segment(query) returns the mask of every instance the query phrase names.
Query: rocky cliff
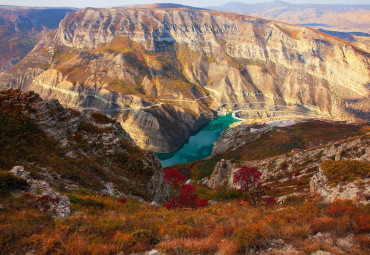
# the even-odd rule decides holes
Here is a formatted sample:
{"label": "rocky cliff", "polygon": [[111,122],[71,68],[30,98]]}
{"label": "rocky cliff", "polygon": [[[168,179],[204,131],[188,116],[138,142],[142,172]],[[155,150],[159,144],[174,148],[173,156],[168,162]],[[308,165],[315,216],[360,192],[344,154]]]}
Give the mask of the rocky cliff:
{"label": "rocky cliff", "polygon": [[85,116],[74,110],[66,109],[56,100],[42,100],[36,93],[10,89],[0,92],[0,143],[1,147],[0,156],[0,169],[8,169],[15,165],[22,165],[34,179],[48,183],[61,190],[75,190],[81,188],[88,188],[94,192],[103,193],[107,192],[117,194],[131,194],[149,198],[149,193],[156,193],[161,192],[160,187],[152,186],[148,191],[147,186],[150,180],[159,182],[155,177],[162,171],[160,163],[153,153],[139,149],[119,123],[103,114],[96,112]]}
{"label": "rocky cliff", "polygon": [[[222,160],[217,163],[211,176],[204,178],[201,182],[211,188],[215,188],[218,186],[224,186],[237,188],[233,182],[234,175],[241,166],[255,167],[262,172],[262,176],[263,182],[270,186],[274,190],[274,194],[280,196],[280,201],[284,200],[287,196],[300,194],[309,195],[320,195],[326,203],[332,202],[336,199],[346,199],[357,200],[363,203],[368,203],[370,192],[369,183],[370,151],[369,147],[370,143],[369,137],[369,133],[335,141],[318,145],[314,145],[309,148],[298,150],[296,149],[286,154],[273,157],[269,157],[259,160],[252,160],[246,161],[235,158],[232,160]],[[356,176],[355,168],[351,166],[348,174],[340,168],[333,168],[333,172],[341,172],[341,174],[337,174],[339,182],[334,184],[328,181],[328,177],[325,176],[320,168],[323,162],[359,162],[364,176]],[[352,176],[348,181],[345,180],[346,175]]]}
{"label": "rocky cliff", "polygon": [[215,117],[214,110],[227,109],[241,109],[252,112],[277,106],[297,109],[297,112],[317,115],[369,119],[369,54],[358,49],[345,42],[309,28],[264,20],[248,16],[204,10],[192,10],[184,8],[170,9],[123,8],[105,9],[88,8],[66,15],[56,32],[46,36],[25,59],[14,68],[0,75],[0,87],[19,87],[36,91],[44,98],[58,98],[62,104],[84,110],[98,110],[114,115],[140,147],[159,152],[172,151],[181,145],[192,132]]}
{"label": "rocky cliff", "polygon": [[0,72],[4,71],[13,66],[29,53],[40,39],[43,34],[58,27],[59,23],[65,16],[69,12],[77,10],[72,8],[33,8],[9,6],[0,6]]}

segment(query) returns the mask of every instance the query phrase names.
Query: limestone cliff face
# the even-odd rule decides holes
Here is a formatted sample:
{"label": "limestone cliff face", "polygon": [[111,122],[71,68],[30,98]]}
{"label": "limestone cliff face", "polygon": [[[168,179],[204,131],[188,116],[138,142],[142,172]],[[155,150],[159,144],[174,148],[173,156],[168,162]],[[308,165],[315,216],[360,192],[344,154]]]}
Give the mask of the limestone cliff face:
{"label": "limestone cliff face", "polygon": [[336,38],[325,35],[309,28],[264,20],[242,15],[212,11],[181,9],[153,9],[137,8],[96,9],[88,8],[67,15],[52,38],[25,58],[31,59],[36,54],[42,55],[50,63],[29,82],[18,83],[16,74],[25,66],[35,66],[38,60],[25,60],[11,71],[0,76],[0,87],[20,87],[34,90],[46,98],[58,98],[63,104],[82,109],[95,108],[115,115],[141,147],[160,152],[173,151],[188,137],[189,133],[216,116],[213,111],[223,107],[234,109],[264,109],[273,106],[301,107],[311,114],[318,115],[368,119],[370,106],[369,97],[369,55]]}

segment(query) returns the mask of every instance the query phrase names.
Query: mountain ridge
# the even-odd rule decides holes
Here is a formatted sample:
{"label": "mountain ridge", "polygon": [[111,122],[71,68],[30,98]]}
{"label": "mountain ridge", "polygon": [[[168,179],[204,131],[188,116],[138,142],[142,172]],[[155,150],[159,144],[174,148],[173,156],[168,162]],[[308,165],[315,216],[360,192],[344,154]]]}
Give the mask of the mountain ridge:
{"label": "mountain ridge", "polygon": [[369,81],[369,54],[340,39],[326,35],[310,28],[261,19],[249,16],[216,11],[173,9],[102,9],[88,8],[67,15],[60,24],[58,30],[47,35],[24,60],[11,70],[0,75],[0,87],[17,87],[34,90],[43,97],[59,99],[62,104],[82,109],[92,108],[112,113],[141,147],[160,152],[169,152],[177,148],[186,140],[190,133],[217,116],[215,111],[225,109],[233,110],[243,108],[251,111],[281,109],[282,114],[295,113],[301,115],[306,112],[329,117],[358,118],[369,119],[367,85]]}

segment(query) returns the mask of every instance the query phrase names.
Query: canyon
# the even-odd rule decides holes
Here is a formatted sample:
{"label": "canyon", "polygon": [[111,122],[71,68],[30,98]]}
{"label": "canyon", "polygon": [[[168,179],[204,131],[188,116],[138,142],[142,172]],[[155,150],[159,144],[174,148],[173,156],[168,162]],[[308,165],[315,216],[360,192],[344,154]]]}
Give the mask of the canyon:
{"label": "canyon", "polygon": [[18,88],[36,91],[43,99],[58,99],[62,105],[84,111],[100,111],[114,117],[140,147],[156,152],[172,152],[184,143],[191,133],[217,117],[217,111],[241,110],[256,114],[277,109],[278,114],[308,115],[347,120],[370,120],[369,83],[369,53],[335,37],[329,36],[311,28],[262,19],[244,15],[205,10],[178,8],[152,8],[136,7],[107,9],[87,8],[69,14],[63,19],[57,29],[46,34],[29,54],[15,66],[0,74],[0,88]]}

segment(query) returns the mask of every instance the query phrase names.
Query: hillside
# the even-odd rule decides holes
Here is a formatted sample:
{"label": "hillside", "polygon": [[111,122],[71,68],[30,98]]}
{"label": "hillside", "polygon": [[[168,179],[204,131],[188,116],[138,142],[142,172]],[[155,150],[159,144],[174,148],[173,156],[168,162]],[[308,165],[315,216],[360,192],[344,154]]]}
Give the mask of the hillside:
{"label": "hillside", "polygon": [[[312,120],[288,126],[276,126],[269,130],[263,125],[237,127],[237,132],[230,130],[224,133],[220,141],[224,143],[231,133],[242,134],[233,137],[238,141],[246,140],[246,133],[254,129],[262,134],[258,139],[260,147],[249,144],[240,145],[233,150],[229,148],[222,155],[232,156],[231,160],[221,160],[210,175],[198,182],[194,180],[198,195],[209,200],[209,205],[204,208],[177,208],[169,210],[157,204],[138,200],[120,193],[97,193],[84,189],[61,189],[59,198],[68,199],[70,212],[67,217],[58,217],[51,208],[58,200],[40,195],[43,190],[20,191],[27,188],[23,180],[13,175],[24,177],[21,168],[0,172],[0,253],[5,254],[22,254],[28,252],[39,254],[136,254],[144,255],[189,254],[272,254],[367,254],[369,250],[370,213],[368,204],[370,177],[369,127],[365,125],[316,121]],[[270,187],[265,194],[271,199],[251,207],[250,197],[242,194],[233,186],[232,175],[242,166],[254,166],[263,173],[263,183]],[[6,107],[9,102],[22,102],[27,98],[31,105],[37,105],[45,111],[49,107],[53,113],[52,102],[42,101],[32,93],[22,93],[15,91],[6,91],[8,95],[4,105],[4,92],[0,98],[2,118],[12,112]],[[89,136],[96,134],[97,125],[103,121],[112,120],[101,114],[94,114],[89,117],[90,128]],[[196,179],[196,163],[188,166],[177,166],[184,174]],[[29,147],[40,156],[44,156],[41,152],[44,136],[39,133],[37,146]],[[11,125],[11,130],[18,131],[19,127],[32,130],[32,121],[21,125]],[[301,146],[289,144],[289,136],[301,141],[302,149],[293,149]],[[40,118],[33,119],[44,129],[55,134],[55,129],[47,130]],[[66,113],[56,116],[71,124]],[[30,170],[36,165],[48,162],[45,158],[40,162],[36,159]],[[264,155],[260,153],[260,148],[272,148]],[[3,194],[4,187],[11,187],[11,192]],[[60,172],[49,172],[48,179]],[[33,178],[40,178],[40,174],[32,173]],[[54,157],[52,147],[47,155]],[[254,152],[261,156],[257,159],[252,156]],[[124,133],[126,143],[132,143]],[[12,156],[12,151],[6,150],[6,155]],[[26,180],[34,186],[35,180]],[[100,174],[96,168],[94,174]],[[12,141],[18,141],[16,136]],[[28,99],[35,98],[35,102]]]}
{"label": "hillside", "polygon": [[211,9],[246,14],[262,18],[273,20],[277,20],[293,24],[310,26],[318,29],[335,30],[345,32],[362,32],[369,33],[370,31],[369,17],[370,13],[370,5],[366,5],[338,4],[339,5],[331,4],[294,4],[278,0],[269,2],[267,1],[263,3],[249,4],[238,2],[229,3],[221,6],[216,6],[208,7]]}
{"label": "hillside", "polygon": [[369,119],[369,54],[339,39],[309,28],[260,19],[243,15],[204,10],[127,8],[105,9],[88,8],[67,15],[62,21],[58,29],[47,34],[38,44],[18,65],[0,75],[0,87],[15,87],[35,91],[47,99],[56,98],[64,105],[85,111],[98,110],[115,117],[140,147],[157,152],[169,152],[175,150],[188,138],[190,133],[216,117],[216,111],[242,109],[257,113],[261,111],[282,115],[323,116],[328,118]]}
{"label": "hillside", "polygon": [[64,18],[67,13],[76,11],[76,9],[68,8],[34,8],[5,6],[0,6],[0,72],[5,71],[17,63],[30,52],[40,39],[43,34],[58,27],[60,21]]}
{"label": "hillside", "polygon": [[360,48],[368,52],[370,48],[370,26],[369,22],[370,16],[370,5],[346,5],[342,4],[338,5],[320,4],[294,4],[278,0],[276,1],[252,4],[237,2],[228,3],[221,6],[212,6],[207,8],[216,10],[247,14],[253,16],[271,20],[276,20],[288,23],[307,26],[317,29],[326,33],[340,38],[350,42]]}
{"label": "hillside", "polygon": [[130,137],[115,120],[99,113],[93,113],[87,116],[83,116],[77,111],[63,108],[57,100],[44,101],[36,94],[32,92],[21,92],[17,90],[2,90],[0,94],[0,171],[7,171],[18,165],[23,166],[32,178],[44,180],[57,189],[64,192],[85,189],[93,193],[103,192],[108,186],[119,193],[130,194],[146,198],[150,197],[147,186],[151,178],[157,171],[161,171],[161,165],[153,153],[139,149]]}

